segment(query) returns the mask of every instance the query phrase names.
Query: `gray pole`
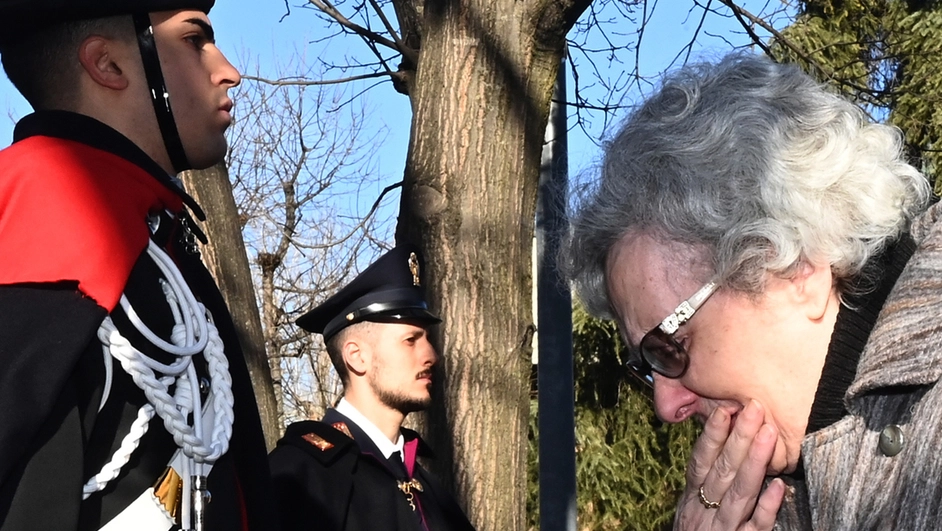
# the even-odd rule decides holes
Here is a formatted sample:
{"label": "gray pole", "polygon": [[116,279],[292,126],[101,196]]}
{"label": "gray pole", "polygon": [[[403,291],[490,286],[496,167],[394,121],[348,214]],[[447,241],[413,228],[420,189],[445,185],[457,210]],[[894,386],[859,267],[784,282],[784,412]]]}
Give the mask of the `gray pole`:
{"label": "gray pole", "polygon": [[559,69],[543,152],[537,211],[537,254],[538,390],[540,531],[576,531],[575,433],[571,295],[567,284],[560,277],[556,262],[561,240],[568,229],[568,220],[565,211],[568,183],[567,132],[565,67],[566,59],[564,54]]}

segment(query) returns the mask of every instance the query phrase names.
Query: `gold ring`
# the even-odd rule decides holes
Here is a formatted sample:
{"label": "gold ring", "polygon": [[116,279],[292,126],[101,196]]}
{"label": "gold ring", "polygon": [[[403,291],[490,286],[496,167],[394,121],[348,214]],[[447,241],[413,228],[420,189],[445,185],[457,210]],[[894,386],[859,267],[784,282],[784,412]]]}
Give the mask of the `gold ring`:
{"label": "gold ring", "polygon": [[699,501],[705,508],[710,509],[718,509],[722,503],[708,500],[705,495],[703,484],[699,488]]}

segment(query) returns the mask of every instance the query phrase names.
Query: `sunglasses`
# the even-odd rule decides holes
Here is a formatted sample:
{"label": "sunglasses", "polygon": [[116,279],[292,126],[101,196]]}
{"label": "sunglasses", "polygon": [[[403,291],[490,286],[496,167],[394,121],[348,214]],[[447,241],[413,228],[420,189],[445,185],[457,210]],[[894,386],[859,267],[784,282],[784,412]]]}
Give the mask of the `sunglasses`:
{"label": "sunglasses", "polygon": [[718,288],[717,280],[711,280],[681,304],[657,326],[644,335],[635,354],[626,364],[632,375],[653,388],[652,370],[668,378],[680,378],[686,371],[689,364],[689,355],[683,344],[675,339],[674,335],[681,326],[690,320],[695,313]]}

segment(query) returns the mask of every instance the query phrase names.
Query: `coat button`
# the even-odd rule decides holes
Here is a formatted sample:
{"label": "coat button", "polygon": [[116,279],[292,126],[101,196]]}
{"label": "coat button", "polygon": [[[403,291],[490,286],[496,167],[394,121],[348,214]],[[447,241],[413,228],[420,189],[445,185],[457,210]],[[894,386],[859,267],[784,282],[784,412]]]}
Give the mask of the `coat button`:
{"label": "coat button", "polygon": [[892,457],[900,453],[904,445],[904,431],[897,425],[889,425],[884,428],[880,435],[879,444],[879,449],[885,456]]}

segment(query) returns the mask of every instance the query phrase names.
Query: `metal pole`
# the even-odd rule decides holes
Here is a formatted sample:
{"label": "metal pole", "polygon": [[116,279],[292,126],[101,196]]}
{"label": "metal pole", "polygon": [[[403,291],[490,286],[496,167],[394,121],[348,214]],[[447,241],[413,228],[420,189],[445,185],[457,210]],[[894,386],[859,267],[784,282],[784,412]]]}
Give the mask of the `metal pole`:
{"label": "metal pole", "polygon": [[565,211],[568,183],[565,53],[560,64],[543,151],[537,212],[537,254],[538,390],[540,531],[576,531],[575,433],[571,295],[567,283],[560,277],[556,262],[561,240],[568,230],[568,220]]}

